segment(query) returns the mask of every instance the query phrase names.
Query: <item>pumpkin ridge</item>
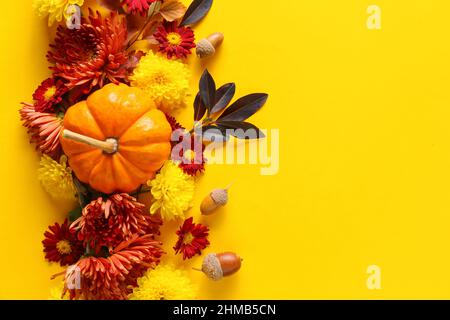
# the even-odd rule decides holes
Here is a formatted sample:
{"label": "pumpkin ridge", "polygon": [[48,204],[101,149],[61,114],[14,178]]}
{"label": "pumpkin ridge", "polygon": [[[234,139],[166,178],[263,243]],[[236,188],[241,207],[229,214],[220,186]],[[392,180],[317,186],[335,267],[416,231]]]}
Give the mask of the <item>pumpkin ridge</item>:
{"label": "pumpkin ridge", "polygon": [[[123,156],[118,153],[114,155],[113,156],[113,161],[112,163],[114,171],[113,176],[114,174],[114,180],[118,181],[120,177],[117,174],[118,167],[116,163],[119,162],[122,164],[122,167],[127,168],[128,165],[128,167],[132,167],[134,166],[130,163],[127,163],[127,165],[125,165],[122,160]],[[134,180],[136,180],[136,177],[133,177],[130,173],[129,171],[123,171],[122,174],[123,175],[127,177],[128,183],[134,183]]]}
{"label": "pumpkin ridge", "polygon": [[[95,165],[89,170],[89,174],[87,178],[85,179],[77,175],[78,178],[84,183],[89,183],[90,177],[90,175],[92,171],[100,161],[98,161],[101,157],[101,151],[97,149],[96,149],[86,152],[79,152],[75,154],[74,155],[73,153],[69,159],[69,165],[72,167],[77,167],[81,166],[77,163],[81,162],[86,163],[86,158],[90,158],[95,157]],[[82,159],[79,158],[81,157]]]}
{"label": "pumpkin ridge", "polygon": [[[145,169],[140,166],[135,163],[137,162],[130,159],[129,158],[130,154],[135,153],[139,153],[139,149],[145,148],[146,146],[159,145],[163,146],[166,142],[153,142],[143,146],[122,146],[122,152],[120,152],[120,156],[128,162],[132,163],[132,165],[141,170],[146,170],[155,171],[159,170],[167,159],[166,157],[158,159],[153,159],[152,162],[153,162],[157,161],[158,165],[156,168],[153,163],[153,165],[147,165],[146,164]],[[171,156],[169,150],[169,157]]]}
{"label": "pumpkin ridge", "polygon": [[94,166],[89,173],[88,184],[91,185],[91,181],[93,178],[92,176],[95,171],[96,173],[96,170],[95,170],[98,166],[103,165],[103,159],[100,159]]}
{"label": "pumpkin ridge", "polygon": [[[153,109],[151,106],[147,106],[143,112],[137,115],[135,119],[133,119],[129,117],[125,117],[129,123],[129,124],[123,131],[118,134],[118,136],[111,137],[111,136],[105,134],[105,133],[99,124],[99,120],[97,117],[96,113],[92,111],[90,103],[88,103],[89,97],[86,101],[87,108],[94,119],[96,123],[101,129],[101,131],[105,137],[106,138],[115,138],[119,140],[119,138],[127,132],[134,124],[137,121],[145,114],[149,111]],[[122,106],[124,97],[120,96],[119,98],[119,102],[118,103],[124,111],[126,111],[126,107]],[[120,89],[118,90],[126,91],[123,86],[119,85],[114,85],[117,87],[114,89]],[[125,88],[129,89],[132,87],[127,87]],[[113,85],[111,82],[109,85]],[[104,87],[106,89],[108,85]],[[131,119],[133,120],[128,120]]]}
{"label": "pumpkin ridge", "polygon": [[[157,109],[152,109],[148,110],[135,120],[135,122],[122,133],[121,138],[127,136],[129,130],[131,130],[135,124],[141,120],[141,119],[145,117],[149,117],[154,123],[158,123],[159,122],[157,117],[160,117],[165,120],[166,119],[164,114],[161,110]],[[169,138],[169,142],[172,134],[172,131],[168,122],[167,123],[168,138],[163,135],[153,137],[153,141],[146,144],[167,142]],[[134,146],[134,144],[130,143],[129,139],[125,139],[125,140],[122,139],[121,144],[124,146]],[[162,126],[161,128],[156,128],[158,131],[163,130]],[[158,113],[149,114],[149,113],[154,111]]]}
{"label": "pumpkin ridge", "polygon": [[[103,130],[102,126],[100,125],[98,120],[92,111],[89,104],[87,103],[87,99],[85,102],[86,102],[87,109],[92,117],[96,125],[99,129],[99,130],[103,135],[106,138],[108,138],[104,131]],[[77,132],[77,133],[81,134],[85,134],[83,133]]]}
{"label": "pumpkin ridge", "polygon": [[[124,167],[131,168],[137,172],[140,174],[138,175],[146,176],[150,176],[148,172],[143,171],[142,169],[138,167],[123,156],[122,154],[118,153],[113,157],[117,157],[113,160],[117,160],[121,162]],[[128,175],[129,175],[128,171],[127,174]],[[132,178],[131,176],[130,178]]]}
{"label": "pumpkin ridge", "polygon": [[[94,116],[88,105],[87,100],[82,101],[77,103],[69,108],[66,113],[64,117],[63,124],[64,129],[68,129],[76,133],[89,136],[93,138],[100,139],[106,139],[104,132],[98,121]],[[102,137],[94,136],[85,132],[81,126],[80,128],[80,123],[71,120],[67,124],[67,118],[74,118],[79,119],[77,118],[84,115],[77,114],[73,115],[74,110],[82,109],[85,108],[87,113],[89,114],[93,122],[88,125],[95,125],[95,129],[101,133]]]}

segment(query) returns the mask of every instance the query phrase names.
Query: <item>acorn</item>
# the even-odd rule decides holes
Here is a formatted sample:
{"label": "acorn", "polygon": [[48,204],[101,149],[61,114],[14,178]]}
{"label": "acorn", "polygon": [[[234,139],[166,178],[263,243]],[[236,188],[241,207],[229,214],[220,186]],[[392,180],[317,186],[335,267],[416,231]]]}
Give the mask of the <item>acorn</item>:
{"label": "acorn", "polygon": [[228,187],[224,189],[215,189],[206,197],[204,199],[201,204],[200,209],[201,213],[204,215],[209,215],[213,213],[214,211],[220,207],[224,206],[228,201],[228,191],[229,187]]}
{"label": "acorn", "polygon": [[242,258],[235,253],[231,252],[225,252],[223,253],[215,254],[213,253],[209,254],[204,258],[201,271],[210,279],[216,281],[220,280],[224,277],[229,276],[237,272],[241,268],[241,264]]}
{"label": "acorn", "polygon": [[216,50],[222,43],[224,39],[224,35],[219,32],[217,32],[210,35],[206,38],[199,41],[196,46],[196,52],[197,56],[201,58],[205,58],[214,55],[214,54]]}

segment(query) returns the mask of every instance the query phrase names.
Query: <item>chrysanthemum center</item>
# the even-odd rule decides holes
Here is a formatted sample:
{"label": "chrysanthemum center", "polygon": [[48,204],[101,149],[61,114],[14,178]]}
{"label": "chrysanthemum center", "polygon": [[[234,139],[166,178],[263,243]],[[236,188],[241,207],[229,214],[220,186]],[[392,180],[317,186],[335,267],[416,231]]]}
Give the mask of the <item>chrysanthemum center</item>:
{"label": "chrysanthemum center", "polygon": [[165,85],[168,82],[167,79],[166,75],[163,73],[156,73],[153,77],[154,82],[161,85]]}
{"label": "chrysanthemum center", "polygon": [[183,155],[184,157],[185,158],[189,160],[194,160],[196,155],[195,151],[194,151],[190,149],[188,150],[186,150]]}
{"label": "chrysanthemum center", "polygon": [[56,86],[52,86],[48,88],[47,89],[44,94],[44,99],[47,101],[51,100],[51,98],[55,95],[56,91]]}
{"label": "chrysanthemum center", "polygon": [[194,238],[192,234],[191,233],[187,233],[187,235],[186,233],[183,239],[184,244],[187,245],[191,244],[191,242],[192,242]]}
{"label": "chrysanthemum center", "polygon": [[177,33],[176,32],[172,32],[167,35],[167,40],[169,43],[169,44],[173,46],[177,46],[181,44],[182,40],[181,36]]}
{"label": "chrysanthemum center", "polygon": [[65,240],[60,240],[56,245],[56,247],[59,253],[62,254],[70,254],[72,251],[71,245],[70,245],[69,241]]}

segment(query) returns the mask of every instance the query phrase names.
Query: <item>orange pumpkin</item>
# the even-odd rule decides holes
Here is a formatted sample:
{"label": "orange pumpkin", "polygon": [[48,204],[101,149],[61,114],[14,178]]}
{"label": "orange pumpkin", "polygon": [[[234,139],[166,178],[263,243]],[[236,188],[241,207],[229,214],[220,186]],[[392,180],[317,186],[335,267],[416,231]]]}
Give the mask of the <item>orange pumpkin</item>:
{"label": "orange pumpkin", "polygon": [[123,85],[108,84],[101,89],[91,94],[86,101],[79,102],[68,109],[65,115],[63,124],[64,128],[61,137],[61,142],[64,152],[68,156],[69,164],[80,181],[87,183],[93,188],[104,193],[121,192],[131,192],[150,179],[154,177],[155,173],[169,157],[171,148],[170,142],[171,128],[163,112],[157,109],[153,101],[140,89]]}

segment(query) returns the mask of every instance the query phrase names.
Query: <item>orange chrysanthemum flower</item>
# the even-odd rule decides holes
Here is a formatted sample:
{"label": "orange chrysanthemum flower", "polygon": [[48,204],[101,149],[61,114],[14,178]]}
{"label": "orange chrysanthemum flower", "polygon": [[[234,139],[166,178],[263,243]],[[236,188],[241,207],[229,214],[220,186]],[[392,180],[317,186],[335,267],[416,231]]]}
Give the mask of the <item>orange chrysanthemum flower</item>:
{"label": "orange chrysanthemum flower", "polygon": [[107,257],[89,257],[81,259],[74,265],[68,268],[65,274],[65,287],[62,295],[69,291],[71,299],[76,299],[95,300],[99,299],[106,300],[125,300],[132,291],[133,287],[137,286],[137,279],[143,275],[147,269],[152,268],[158,265],[163,252],[160,247],[161,243],[153,239],[151,235],[140,236],[134,235],[128,240],[121,243],[112,250],[111,255]]}
{"label": "orange chrysanthemum flower", "polygon": [[125,19],[120,17],[117,13],[113,13],[107,18],[102,18],[99,12],[95,14],[90,10],[89,19],[83,19],[80,29],[75,29],[71,30],[64,26],[59,26],[57,32],[55,41],[47,55],[48,61],[54,65],[50,68],[53,72],[54,76],[64,79],[68,88],[71,89],[77,86],[85,86],[87,91],[98,85],[100,87],[109,82],[117,83],[126,79],[127,74],[127,70],[125,66],[128,60],[128,56],[125,51],[127,36],[127,28]]}
{"label": "orange chrysanthemum flower", "polygon": [[51,113],[47,113],[37,112],[32,104],[22,103],[23,107],[19,110],[23,126],[27,128],[31,137],[29,142],[37,144],[35,145],[42,153],[47,154],[55,159],[59,157],[61,150],[59,138],[62,126],[62,116]]}

